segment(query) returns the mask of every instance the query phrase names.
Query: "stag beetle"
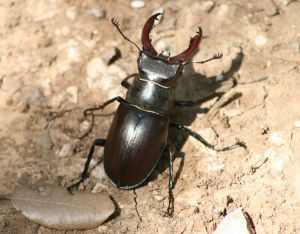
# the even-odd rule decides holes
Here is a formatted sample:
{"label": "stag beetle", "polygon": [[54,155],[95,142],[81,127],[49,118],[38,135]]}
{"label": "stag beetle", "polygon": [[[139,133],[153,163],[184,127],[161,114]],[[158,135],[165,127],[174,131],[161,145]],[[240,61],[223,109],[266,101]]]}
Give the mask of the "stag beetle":
{"label": "stag beetle", "polygon": [[[69,191],[77,187],[88,175],[88,168],[96,146],[104,147],[104,170],[110,182],[119,188],[126,189],[132,189],[142,184],[149,176],[155,167],[162,154],[165,153],[169,155],[169,204],[167,212],[171,216],[173,212],[173,197],[172,193],[173,183],[173,155],[176,153],[168,141],[168,131],[169,127],[176,128],[184,131],[208,147],[216,151],[222,151],[232,149],[239,146],[245,147],[244,143],[240,142],[224,148],[217,148],[213,145],[209,143],[198,134],[180,124],[170,121],[169,114],[174,105],[183,106],[191,106],[192,102],[178,101],[174,100],[174,91],[180,77],[187,62],[191,57],[197,48],[201,40],[202,34],[201,26],[195,36],[190,39],[189,47],[181,53],[172,57],[167,57],[157,52],[152,45],[149,36],[155,21],[162,13],[157,13],[149,18],[146,22],[143,28],[141,37],[142,45],[142,50],[133,42],[125,36],[119,27],[119,22],[114,18],[110,21],[117,29],[124,39],[130,42],[139,50],[138,62],[138,74],[134,75],[134,79],[131,85],[127,80],[133,76],[131,75],[124,79],[121,84],[128,89],[125,101],[122,97],[116,97],[97,107],[88,109],[84,113],[85,115],[95,110],[103,109],[106,106],[116,101],[120,103],[115,114],[106,139],[96,139],[91,146],[84,169],[81,175],[81,179],[68,187]],[[196,63],[204,63],[212,60],[221,58],[223,54],[216,54],[212,58]]]}

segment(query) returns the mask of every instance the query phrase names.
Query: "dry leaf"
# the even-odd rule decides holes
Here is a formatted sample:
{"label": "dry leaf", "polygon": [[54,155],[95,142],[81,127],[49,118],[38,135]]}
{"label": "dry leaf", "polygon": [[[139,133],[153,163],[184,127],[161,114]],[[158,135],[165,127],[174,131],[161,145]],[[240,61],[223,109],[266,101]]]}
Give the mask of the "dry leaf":
{"label": "dry leaf", "polygon": [[74,195],[71,195],[66,188],[50,185],[38,185],[29,188],[24,186],[15,188],[11,198],[13,206],[29,219],[42,225],[56,229],[67,229],[71,230],[76,229],[91,229],[95,228],[101,224],[110,216],[114,213],[115,207],[111,199],[107,195],[97,194],[81,191],[74,191]]}

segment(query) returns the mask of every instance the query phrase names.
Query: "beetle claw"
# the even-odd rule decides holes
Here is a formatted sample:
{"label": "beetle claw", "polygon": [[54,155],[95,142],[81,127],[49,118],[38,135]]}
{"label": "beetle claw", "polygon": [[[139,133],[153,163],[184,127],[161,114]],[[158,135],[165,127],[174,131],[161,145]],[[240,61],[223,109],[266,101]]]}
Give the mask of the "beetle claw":
{"label": "beetle claw", "polygon": [[169,59],[171,62],[175,62],[176,61],[181,62],[181,63],[186,61],[190,58],[197,48],[201,40],[202,36],[202,30],[201,26],[198,26],[198,30],[197,34],[193,37],[191,37],[189,47],[183,52],[177,55],[172,57]]}
{"label": "beetle claw", "polygon": [[146,22],[143,28],[142,35],[141,39],[143,47],[143,50],[148,52],[152,55],[155,56],[158,54],[154,48],[151,43],[150,35],[149,35],[151,31],[154,26],[154,21],[157,20],[158,20],[158,16],[162,15],[162,13],[156,13],[156,14],[150,17]]}

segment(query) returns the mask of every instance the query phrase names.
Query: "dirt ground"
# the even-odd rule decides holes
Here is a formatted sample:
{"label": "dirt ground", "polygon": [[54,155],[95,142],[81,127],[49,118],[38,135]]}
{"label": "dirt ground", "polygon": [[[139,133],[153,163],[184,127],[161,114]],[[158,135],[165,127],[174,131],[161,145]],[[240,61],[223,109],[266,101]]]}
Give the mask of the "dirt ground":
{"label": "dirt ground", "polygon": [[[226,214],[238,207],[248,214],[257,233],[300,233],[300,91],[300,2],[283,0],[177,1],[145,1],[146,5],[141,8],[133,8],[130,1],[84,0],[42,0],[38,1],[22,0],[0,0],[0,211],[0,233],[211,233]],[[92,132],[84,138],[80,138],[90,126],[90,122],[84,119],[82,112],[85,108],[92,107],[116,96],[126,97],[126,89],[119,84],[126,75],[137,72],[136,60],[139,53],[134,46],[124,40],[110,22],[111,17],[117,17],[125,34],[140,46],[140,34],[144,23],[154,12],[164,10],[164,15],[160,23],[152,32],[153,43],[158,51],[167,50],[173,55],[183,51],[188,46],[189,38],[195,34],[198,25],[202,26],[204,36],[194,61],[206,60],[216,52],[223,52],[224,56],[221,60],[208,63],[187,65],[176,94],[177,99],[197,101],[215,92],[225,92],[220,99],[215,98],[191,108],[175,108],[172,117],[199,133],[209,141],[219,147],[229,145],[238,140],[246,143],[248,149],[239,148],[229,151],[217,153],[209,150],[192,138],[170,130],[170,138],[183,146],[174,160],[175,186],[174,190],[175,210],[173,218],[162,217],[168,203],[168,162],[164,157],[145,184],[136,190],[136,197],[133,190],[120,190],[112,186],[106,179],[101,161],[102,149],[97,151],[90,177],[81,188],[96,192],[105,191],[117,201],[120,211],[110,220],[97,229],[85,231],[55,231],[30,222],[15,210],[9,202],[5,201],[17,184],[30,184],[43,181],[65,187],[80,174],[92,139],[106,137],[116,105],[111,105],[96,117]],[[109,64],[110,59],[116,55],[116,47],[121,54]]]}

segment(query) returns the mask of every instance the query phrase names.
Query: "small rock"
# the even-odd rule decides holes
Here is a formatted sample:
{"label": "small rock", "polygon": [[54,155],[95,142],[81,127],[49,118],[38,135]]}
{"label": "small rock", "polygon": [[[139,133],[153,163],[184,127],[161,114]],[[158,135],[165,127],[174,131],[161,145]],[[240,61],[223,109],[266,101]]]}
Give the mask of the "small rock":
{"label": "small rock", "polygon": [[67,56],[69,61],[72,62],[80,62],[81,58],[81,53],[79,47],[69,47],[71,48],[67,48]]}
{"label": "small rock", "polygon": [[216,229],[213,233],[214,234],[254,234],[254,232],[251,228],[250,229],[251,225],[249,221],[246,217],[240,207],[232,212],[225,216],[225,217],[218,225]]}
{"label": "small rock", "polygon": [[271,149],[267,150],[264,154],[264,156],[268,158],[273,159],[277,156],[277,154],[274,150]]}
{"label": "small rock", "polygon": [[61,149],[58,153],[57,156],[60,158],[72,155],[73,153],[73,149],[72,145],[67,143],[68,144],[64,144]]}
{"label": "small rock", "polygon": [[225,116],[230,118],[241,115],[243,112],[242,110],[238,109],[232,109],[228,110],[224,109],[222,110],[222,114],[226,115]]}
{"label": "small rock", "polygon": [[67,100],[73,103],[76,103],[77,105],[78,101],[78,87],[74,86],[69,86],[68,88],[67,86],[66,93],[70,95],[67,96]]}
{"label": "small rock", "polygon": [[267,42],[267,38],[263,35],[257,35],[255,38],[255,44],[256,46],[260,46],[260,47],[265,45]]}
{"label": "small rock", "polygon": [[182,203],[182,205],[191,206],[195,206],[199,205],[203,201],[203,197],[206,196],[206,192],[205,189],[201,188],[194,188],[190,190],[185,190],[179,194],[176,198],[176,201],[180,203]]}
{"label": "small rock", "polygon": [[284,161],[280,159],[281,160],[277,160],[273,162],[272,167],[274,171],[278,172],[282,172],[284,168]]}
{"label": "small rock", "polygon": [[121,57],[121,53],[119,49],[117,47],[113,46],[108,46],[100,52],[101,56],[101,57],[106,65],[109,65],[113,63],[118,59]]}
{"label": "small rock", "polygon": [[282,0],[283,4],[286,6],[287,6],[292,2],[297,1],[295,0]]}
{"label": "small rock", "polygon": [[131,7],[134,8],[138,9],[141,8],[145,7],[145,3],[146,5],[145,1],[139,0],[133,0],[135,1],[131,1]]}
{"label": "small rock", "polygon": [[223,5],[220,5],[219,9],[217,13],[219,13],[217,14],[224,17],[228,14],[229,10],[229,6],[225,4],[221,4]]}
{"label": "small rock", "polygon": [[98,19],[102,19],[105,18],[106,13],[103,9],[99,8],[89,8],[91,9],[87,9],[86,12],[86,13],[95,17]]}
{"label": "small rock", "polygon": [[280,133],[276,132],[272,132],[274,133],[271,133],[269,137],[269,141],[273,144],[278,145],[283,145],[285,142],[283,138]]}
{"label": "small rock", "polygon": [[2,90],[8,93],[12,94],[19,90],[20,89],[22,85],[21,84],[18,80],[14,75],[7,75],[2,78],[1,89]]}
{"label": "small rock", "polygon": [[200,4],[199,9],[204,12],[211,12],[214,6],[215,6],[215,2],[211,1],[203,1],[198,4]]}
{"label": "small rock", "polygon": [[77,15],[77,10],[75,6],[71,6],[73,7],[68,8],[65,13],[65,14],[70,20],[74,21],[76,19]]}
{"label": "small rock", "polygon": [[164,200],[164,197],[157,195],[153,197],[158,201],[160,201]]}
{"label": "small rock", "polygon": [[294,126],[297,128],[300,128],[300,120],[298,120],[294,122]]}
{"label": "small rock", "polygon": [[85,120],[80,124],[79,130],[81,131],[79,132],[84,132],[88,130],[90,128],[91,124],[89,121]]}
{"label": "small rock", "polygon": [[208,171],[209,172],[214,172],[223,170],[225,168],[225,164],[223,163],[213,163],[213,164],[209,166]]}

